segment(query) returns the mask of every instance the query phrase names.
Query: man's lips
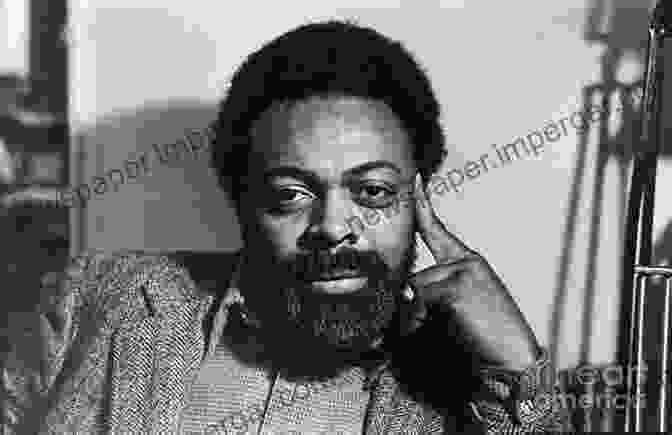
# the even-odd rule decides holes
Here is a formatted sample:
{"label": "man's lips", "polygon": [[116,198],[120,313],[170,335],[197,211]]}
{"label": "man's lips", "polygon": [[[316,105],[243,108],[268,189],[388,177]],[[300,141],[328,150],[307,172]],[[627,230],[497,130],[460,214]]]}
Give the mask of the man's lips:
{"label": "man's lips", "polygon": [[322,277],[309,281],[304,281],[308,288],[309,288],[316,292],[324,294],[339,294],[354,293],[360,290],[366,286],[369,280],[365,275],[359,274],[352,274],[346,275],[340,274],[338,275],[330,275],[327,277]]}
{"label": "man's lips", "polygon": [[359,271],[340,271],[338,272],[334,272],[321,274],[317,275],[307,276],[302,276],[301,279],[308,282],[333,281],[355,278],[362,278],[367,276]]}

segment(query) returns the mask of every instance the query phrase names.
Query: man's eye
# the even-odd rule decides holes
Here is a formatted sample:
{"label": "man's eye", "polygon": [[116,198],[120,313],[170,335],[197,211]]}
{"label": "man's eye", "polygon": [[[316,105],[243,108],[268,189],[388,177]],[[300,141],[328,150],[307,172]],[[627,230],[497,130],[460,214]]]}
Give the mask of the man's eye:
{"label": "man's eye", "polygon": [[388,187],[377,185],[363,185],[365,186],[360,186],[354,189],[354,192],[358,201],[369,207],[384,207],[389,206],[396,196],[396,192],[392,189]]}
{"label": "man's eye", "polygon": [[313,198],[315,196],[304,190],[296,189],[284,188],[282,189],[277,189],[272,192],[272,203],[280,207],[291,206],[304,200],[308,200]]}
{"label": "man's eye", "polygon": [[276,199],[280,202],[292,201],[297,199],[301,194],[301,192],[294,190],[283,190],[276,193]]}
{"label": "man's eye", "polygon": [[374,199],[379,199],[383,197],[388,193],[390,193],[390,191],[379,186],[365,186],[360,190],[360,194],[364,194],[368,197]]}

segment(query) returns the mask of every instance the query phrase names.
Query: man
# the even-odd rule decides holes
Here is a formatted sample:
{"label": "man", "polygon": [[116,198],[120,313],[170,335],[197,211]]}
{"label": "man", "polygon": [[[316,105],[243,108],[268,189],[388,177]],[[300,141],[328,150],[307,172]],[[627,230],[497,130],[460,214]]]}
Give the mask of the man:
{"label": "man", "polygon": [[[232,264],[215,266],[233,270],[227,282],[211,292],[195,283],[188,271],[169,257],[130,253],[86,255],[74,262],[49,309],[43,308],[39,336],[45,356],[41,365],[11,357],[4,378],[11,397],[4,411],[10,427],[29,428],[28,432],[287,433],[529,433],[570,429],[565,416],[548,400],[547,357],[507,290],[485,260],[446,230],[429,203],[426,184],[444,157],[439,107],[425,74],[402,46],[367,28],[347,23],[329,22],[302,26],[276,39],[249,57],[235,74],[214,126],[213,163],[221,184],[234,202],[243,231],[244,247]],[[424,239],[437,264],[413,274],[417,237]],[[395,207],[386,223],[363,225],[368,214]]]}

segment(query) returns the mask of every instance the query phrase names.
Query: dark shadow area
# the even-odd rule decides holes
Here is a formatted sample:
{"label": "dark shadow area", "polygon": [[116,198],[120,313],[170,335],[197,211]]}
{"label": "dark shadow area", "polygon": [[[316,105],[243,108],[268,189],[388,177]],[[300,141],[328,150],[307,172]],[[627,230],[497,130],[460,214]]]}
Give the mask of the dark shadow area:
{"label": "dark shadow area", "polygon": [[[552,336],[549,342],[553,361],[557,361],[570,275],[578,232],[579,216],[585,180],[590,175],[594,176],[590,194],[593,200],[590,204],[586,274],[583,281],[584,299],[580,308],[582,312],[579,366],[588,365],[591,351],[589,342],[600,332],[593,329],[596,306],[596,288],[598,256],[600,252],[601,218],[604,205],[605,174],[608,163],[614,160],[618,166],[620,204],[618,209],[622,211],[619,218],[621,228],[625,227],[627,203],[628,169],[639,139],[640,122],[639,105],[643,89],[643,76],[636,83],[623,83],[618,80],[618,74],[621,63],[626,57],[636,59],[640,65],[645,65],[649,18],[652,5],[645,2],[590,0],[584,37],[588,44],[599,44],[604,50],[601,59],[601,78],[599,82],[583,88],[584,113],[590,113],[591,105],[599,105],[609,115],[620,113],[622,120],[620,130],[610,134],[608,122],[603,118],[602,122],[594,124],[597,129],[597,150],[588,145],[595,132],[590,127],[579,133],[575,165],[568,202],[569,206],[564,231],[564,243],[560,258],[550,331]],[[575,409],[575,428],[582,431],[611,431],[623,427],[622,411],[603,409]],[[630,316],[631,300],[627,292],[622,292],[619,326]],[[626,326],[618,331],[618,361],[624,361],[624,354],[628,331]],[[666,146],[662,154],[672,155],[672,147]],[[594,167],[587,166],[591,155],[595,155]],[[626,286],[627,277],[621,276],[622,286]],[[618,96],[616,104],[611,99]],[[586,391],[576,391],[577,395]],[[622,238],[622,234],[613,235]]]}
{"label": "dark shadow area", "polygon": [[2,293],[0,297],[0,306],[3,312],[0,327],[0,337],[4,328],[10,326],[11,319],[33,310],[39,301],[41,287],[47,288],[54,273],[62,271],[68,257],[69,242],[67,224],[67,209],[53,207],[46,207],[35,201],[25,201],[10,208],[0,207],[0,242],[3,246],[0,250],[0,280],[2,284]]}

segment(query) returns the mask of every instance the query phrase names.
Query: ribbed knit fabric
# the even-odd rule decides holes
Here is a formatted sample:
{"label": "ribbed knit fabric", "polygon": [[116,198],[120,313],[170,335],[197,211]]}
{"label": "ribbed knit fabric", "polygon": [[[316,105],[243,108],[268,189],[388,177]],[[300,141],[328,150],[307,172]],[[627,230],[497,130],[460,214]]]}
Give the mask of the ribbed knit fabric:
{"label": "ribbed knit fabric", "polygon": [[371,394],[363,388],[364,374],[360,368],[352,368],[327,382],[317,383],[299,383],[290,381],[268,369],[251,366],[237,359],[226,342],[221,342],[217,346],[213,355],[205,361],[193,386],[181,419],[181,434],[241,434],[285,434],[290,433],[313,434],[363,434],[365,412]]}

